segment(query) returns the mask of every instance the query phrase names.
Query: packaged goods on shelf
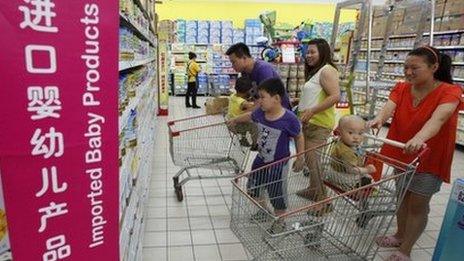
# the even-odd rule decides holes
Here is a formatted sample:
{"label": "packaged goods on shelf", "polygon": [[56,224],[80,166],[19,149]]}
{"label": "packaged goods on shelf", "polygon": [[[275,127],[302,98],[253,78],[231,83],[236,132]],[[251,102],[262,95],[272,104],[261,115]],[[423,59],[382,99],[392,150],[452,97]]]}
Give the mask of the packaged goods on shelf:
{"label": "packaged goods on shelf", "polygon": [[244,30],[240,29],[234,29],[233,34],[233,38],[232,42],[234,43],[245,42],[245,34]]}

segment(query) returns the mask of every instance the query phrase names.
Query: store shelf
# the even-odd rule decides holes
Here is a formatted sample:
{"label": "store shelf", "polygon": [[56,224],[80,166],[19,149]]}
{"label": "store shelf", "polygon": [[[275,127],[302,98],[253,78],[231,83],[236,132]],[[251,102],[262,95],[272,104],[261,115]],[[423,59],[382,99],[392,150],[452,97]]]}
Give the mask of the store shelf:
{"label": "store shelf", "polygon": [[404,34],[400,35],[392,35],[388,37],[391,39],[405,38],[409,38],[416,37],[416,34]]}
{"label": "store shelf", "polygon": [[150,63],[154,61],[155,59],[153,56],[152,58],[142,59],[144,60],[130,61],[119,61],[119,71],[122,71],[133,68]]}
{"label": "store shelf", "polygon": [[[434,35],[442,35],[451,34],[464,33],[464,29],[460,29],[462,30],[453,30],[443,31],[433,32]],[[430,32],[426,32],[422,35],[426,36],[430,35]]]}
{"label": "store shelf", "polygon": [[132,29],[138,36],[144,40],[149,42],[151,45],[155,47],[156,45],[151,41],[149,35],[149,31],[147,27],[147,30],[143,30],[138,24],[132,22],[130,18],[126,17],[124,14],[120,13],[120,15],[119,13],[121,25],[122,24]]}
{"label": "store shelf", "polygon": [[464,82],[464,78],[454,78],[453,76],[453,80],[459,82]]}
{"label": "store shelf", "polygon": [[464,111],[459,111],[459,115],[460,114],[464,115]]}
{"label": "store shelf", "polygon": [[464,66],[464,62],[453,62],[452,65],[457,66]]}
{"label": "store shelf", "polygon": [[123,113],[119,118],[119,133],[121,133],[125,126],[126,126],[128,117],[129,117],[130,113],[131,110],[136,108],[142,99],[142,98],[145,94],[146,91],[150,89],[151,85],[151,80],[147,80],[144,84],[138,87],[137,88],[136,92],[136,96],[131,99],[130,100],[128,105],[125,109]]}
{"label": "store shelf", "polygon": [[385,60],[384,63],[395,63],[402,64],[405,62],[402,60]]}
{"label": "store shelf", "polygon": [[[371,51],[381,51],[381,48],[371,48]],[[365,52],[367,52],[367,48],[361,48],[360,51]]]}
{"label": "store shelf", "polygon": [[456,144],[463,146],[464,146],[464,141],[462,141],[456,140]]}
{"label": "store shelf", "polygon": [[383,72],[382,75],[391,76],[399,76],[403,77],[405,75],[401,73],[389,73]]}
{"label": "store shelf", "polygon": [[409,51],[413,50],[413,47],[387,47],[387,51]]}
{"label": "store shelf", "polygon": [[440,50],[451,50],[460,49],[464,49],[464,45],[462,46],[433,46],[436,48]]}

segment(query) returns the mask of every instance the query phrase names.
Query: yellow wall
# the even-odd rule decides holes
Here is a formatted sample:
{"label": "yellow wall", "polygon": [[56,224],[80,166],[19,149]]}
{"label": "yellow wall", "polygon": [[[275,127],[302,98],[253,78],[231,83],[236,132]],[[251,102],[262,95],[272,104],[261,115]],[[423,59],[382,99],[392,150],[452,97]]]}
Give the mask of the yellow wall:
{"label": "yellow wall", "polygon": [[[166,0],[161,4],[156,4],[156,10],[160,20],[168,19],[172,20],[176,19],[197,20],[232,20],[235,28],[243,28],[244,23],[244,19],[258,18],[259,14],[267,10],[273,10],[277,11],[277,23],[286,23],[297,26],[303,21],[310,18],[314,22],[333,22],[335,8],[335,4],[314,4],[292,3],[261,3],[241,1],[232,2],[220,1],[184,1]],[[351,22],[355,20],[355,15],[354,11],[344,11],[339,22]]]}

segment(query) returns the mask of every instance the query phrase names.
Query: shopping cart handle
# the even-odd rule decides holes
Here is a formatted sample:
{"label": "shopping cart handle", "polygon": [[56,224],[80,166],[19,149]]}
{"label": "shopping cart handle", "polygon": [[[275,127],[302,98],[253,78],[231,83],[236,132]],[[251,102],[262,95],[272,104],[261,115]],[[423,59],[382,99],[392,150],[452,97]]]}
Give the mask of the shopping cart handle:
{"label": "shopping cart handle", "polygon": [[365,133],[365,134],[362,135],[370,139],[372,139],[383,142],[383,143],[399,148],[403,149],[405,148],[405,144],[404,143],[393,140],[392,140],[385,138],[377,137],[377,136]]}

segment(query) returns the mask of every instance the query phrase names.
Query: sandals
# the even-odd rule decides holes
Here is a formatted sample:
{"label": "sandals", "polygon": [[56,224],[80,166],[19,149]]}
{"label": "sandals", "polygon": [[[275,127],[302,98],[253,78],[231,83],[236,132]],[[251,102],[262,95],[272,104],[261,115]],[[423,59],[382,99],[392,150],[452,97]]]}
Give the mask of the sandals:
{"label": "sandals", "polygon": [[395,248],[400,246],[402,242],[402,240],[397,239],[395,236],[391,235],[389,236],[376,237],[378,238],[374,239],[378,246],[386,248]]}
{"label": "sandals", "polygon": [[411,258],[408,256],[399,251],[396,251],[385,260],[388,261],[411,261]]}

